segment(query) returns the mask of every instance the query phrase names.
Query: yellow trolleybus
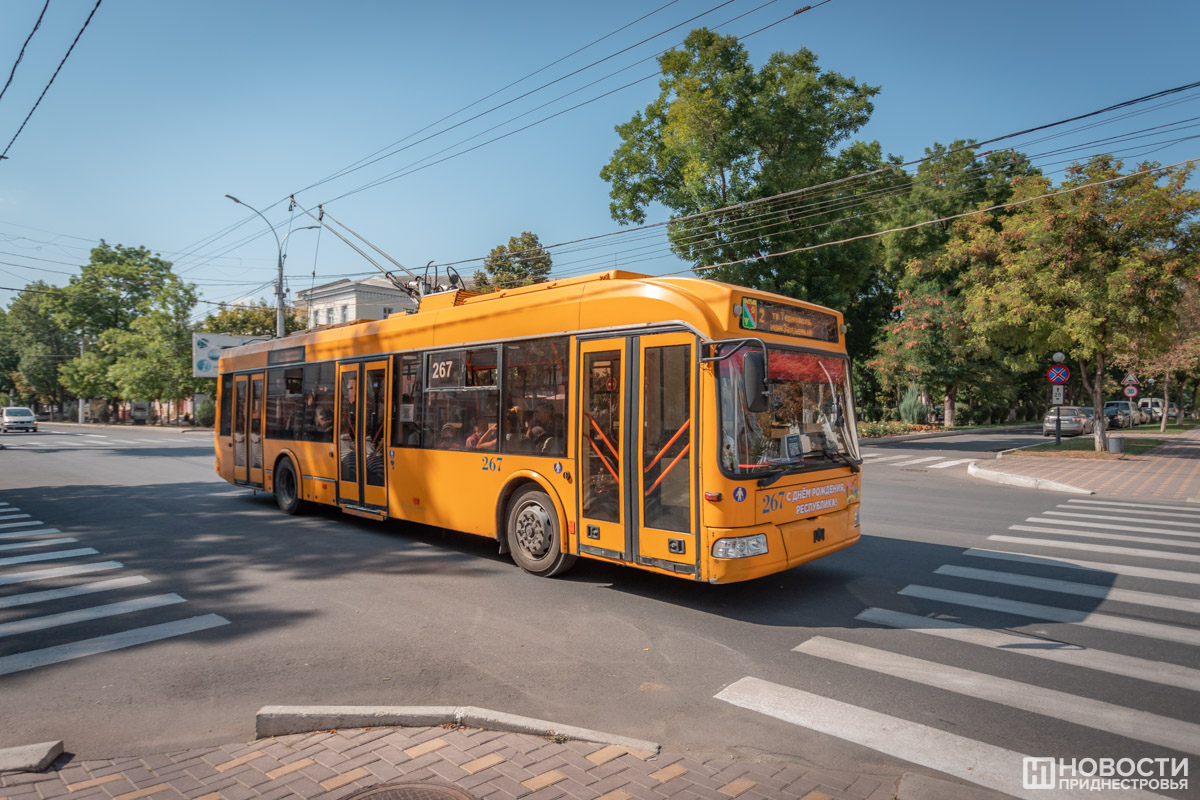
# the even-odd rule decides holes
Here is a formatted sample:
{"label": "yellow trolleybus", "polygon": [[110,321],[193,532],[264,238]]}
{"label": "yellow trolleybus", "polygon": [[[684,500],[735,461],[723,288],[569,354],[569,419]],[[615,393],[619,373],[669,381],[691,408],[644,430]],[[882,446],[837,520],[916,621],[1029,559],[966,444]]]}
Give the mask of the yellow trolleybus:
{"label": "yellow trolleybus", "polygon": [[849,365],[840,313],[784,297],[697,278],[662,278],[614,271],[487,294],[459,290],[422,296],[417,313],[326,327],[224,351],[219,361],[216,472],[233,484],[273,492],[282,511],[292,514],[309,504],[336,505],[349,514],[377,519],[400,519],[491,537],[525,570],[544,577],[560,573],[580,558],[596,559],[709,583],[739,582],[784,570],[850,546],[859,539],[859,458]]}

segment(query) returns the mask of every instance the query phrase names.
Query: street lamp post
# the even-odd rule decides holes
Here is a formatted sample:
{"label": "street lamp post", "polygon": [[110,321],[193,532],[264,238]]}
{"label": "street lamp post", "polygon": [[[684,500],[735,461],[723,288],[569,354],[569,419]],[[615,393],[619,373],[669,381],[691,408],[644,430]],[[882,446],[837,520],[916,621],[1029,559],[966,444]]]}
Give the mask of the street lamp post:
{"label": "street lamp post", "polygon": [[285,336],[285,314],[283,288],[283,251],[282,244],[273,226],[261,212],[230,194],[224,195],[235,203],[247,207],[265,221],[277,242],[277,280],[276,285],[277,303],[276,326],[276,337],[281,338]]}

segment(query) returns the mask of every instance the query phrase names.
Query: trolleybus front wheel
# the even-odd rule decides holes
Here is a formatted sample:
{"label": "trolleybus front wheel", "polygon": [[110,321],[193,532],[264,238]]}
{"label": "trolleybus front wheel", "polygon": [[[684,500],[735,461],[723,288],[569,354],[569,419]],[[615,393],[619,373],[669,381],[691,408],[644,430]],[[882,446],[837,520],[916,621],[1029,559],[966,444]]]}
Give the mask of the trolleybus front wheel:
{"label": "trolleybus front wheel", "polygon": [[509,548],[516,564],[529,573],[545,577],[550,577],[564,572],[576,562],[576,556],[561,551],[562,540],[555,508],[548,495],[536,486],[529,486],[518,491],[509,503],[507,518],[507,536]]}

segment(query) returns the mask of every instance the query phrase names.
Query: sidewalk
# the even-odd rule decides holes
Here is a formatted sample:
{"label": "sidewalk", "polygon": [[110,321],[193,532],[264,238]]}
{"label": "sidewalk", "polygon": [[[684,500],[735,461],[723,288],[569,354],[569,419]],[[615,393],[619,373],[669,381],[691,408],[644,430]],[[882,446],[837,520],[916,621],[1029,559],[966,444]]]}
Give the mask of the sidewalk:
{"label": "sidewalk", "polygon": [[[1167,437],[1164,444],[1138,456],[1128,456],[1122,460],[1060,458],[1008,455],[987,464],[989,470],[1016,476],[1050,480],[1088,490],[1098,495],[1146,500],[1183,501],[1200,501],[1200,425],[1186,432]],[[1157,438],[1152,431],[1136,438]]]}
{"label": "sidewalk", "polygon": [[[389,800],[508,800],[512,798],[586,800],[620,800],[673,798],[843,800],[893,800],[899,788],[894,778],[724,757],[702,761],[679,755],[577,741],[558,742],[543,737],[446,725],[439,727],[370,728],[289,735],[221,747],[119,759],[78,762],[63,754],[44,772],[0,773],[0,797],[9,800],[138,800],[152,797],[156,800],[236,800],[322,797],[337,800],[378,784],[436,784],[408,792],[392,791]],[[945,782],[951,797],[974,797],[972,788]],[[913,776],[926,791],[930,779]]]}

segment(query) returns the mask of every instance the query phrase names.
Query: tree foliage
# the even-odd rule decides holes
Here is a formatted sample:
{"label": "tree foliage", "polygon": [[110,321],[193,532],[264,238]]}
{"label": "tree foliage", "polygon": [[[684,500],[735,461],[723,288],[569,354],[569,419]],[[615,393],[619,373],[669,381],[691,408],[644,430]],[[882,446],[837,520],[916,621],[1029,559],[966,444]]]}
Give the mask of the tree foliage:
{"label": "tree foliage", "polygon": [[[207,317],[201,325],[201,330],[211,333],[221,333],[237,335],[274,337],[276,332],[277,316],[277,308],[262,300],[250,305],[235,305],[222,306],[218,312]],[[294,308],[285,308],[285,332],[289,334],[303,329],[304,325]]]}
{"label": "tree foliage", "polygon": [[[808,251],[801,248],[873,232],[875,222],[846,208],[855,198],[901,180],[887,169],[874,180],[831,189],[832,194],[803,193],[804,189],[887,166],[878,142],[848,141],[870,118],[877,88],[817,67],[817,56],[807,49],[774,55],[756,72],[744,47],[733,37],[698,28],[689,35],[680,49],[669,51],[660,58],[660,96],[616,130],[622,141],[599,175],[610,184],[610,214],[620,223],[642,223],[650,203],[661,203],[675,214],[667,229],[673,252],[697,268],[721,264],[703,274],[716,279],[757,287],[838,308],[847,316],[851,352],[865,354],[877,327],[891,309],[891,300],[877,279],[880,245],[875,239]],[[742,204],[787,193],[797,193],[764,206]]]}
{"label": "tree foliage", "polygon": [[[973,254],[970,272],[964,276],[966,317],[977,340],[1017,344],[1026,359],[1042,359],[1055,350],[1063,350],[1078,361],[1083,382],[1097,410],[1103,407],[1106,371],[1115,355],[1127,350],[1131,341],[1157,342],[1174,327],[1183,287],[1197,276],[1196,230],[1190,220],[1200,208],[1200,193],[1184,187],[1193,167],[1159,168],[1157,164],[1145,164],[1130,174],[1122,174],[1122,164],[1106,155],[1069,169],[1062,185],[1056,189],[1045,177],[1020,178],[1015,183],[1014,201],[1024,203],[994,228],[985,220],[973,220],[964,233],[963,244]],[[1097,450],[1104,449],[1103,430],[1096,431]]]}
{"label": "tree foliage", "polygon": [[473,277],[474,289],[481,292],[488,292],[532,284],[545,281],[552,268],[552,258],[541,244],[538,235],[525,231],[518,236],[510,237],[509,241],[492,249],[484,261],[483,270],[476,271]]}

